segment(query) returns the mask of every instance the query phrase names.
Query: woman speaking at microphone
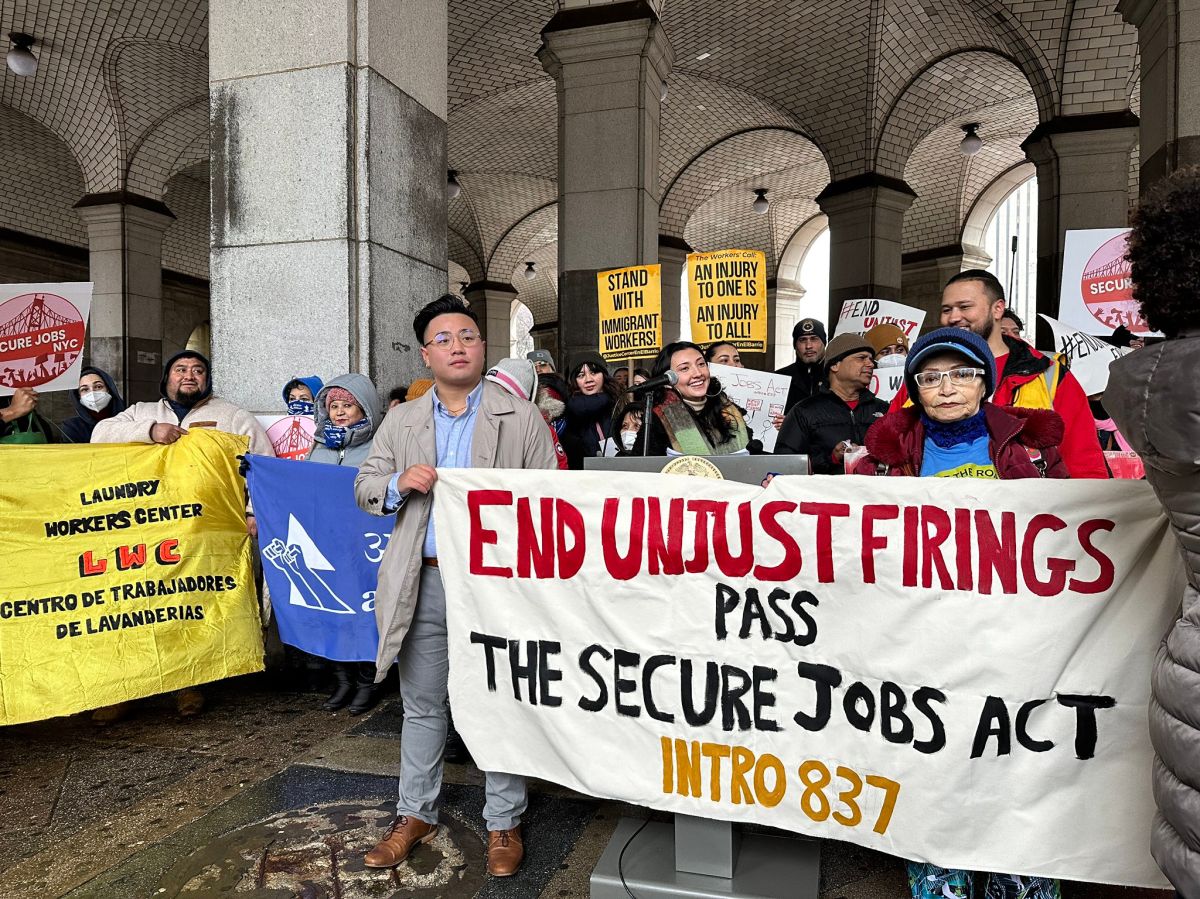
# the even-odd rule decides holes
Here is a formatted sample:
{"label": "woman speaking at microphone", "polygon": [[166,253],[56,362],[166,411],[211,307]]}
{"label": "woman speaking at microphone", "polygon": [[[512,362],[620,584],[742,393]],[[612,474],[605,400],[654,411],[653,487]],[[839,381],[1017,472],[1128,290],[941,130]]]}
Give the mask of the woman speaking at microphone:
{"label": "woman speaking at microphone", "polygon": [[674,386],[660,385],[655,391],[651,416],[635,441],[630,456],[697,455],[701,456],[747,454],[750,437],[748,429],[740,411],[724,393],[718,380],[711,376],[702,350],[694,343],[681,341],[668,344],[658,354],[651,369],[652,381],[672,371],[677,377]]}

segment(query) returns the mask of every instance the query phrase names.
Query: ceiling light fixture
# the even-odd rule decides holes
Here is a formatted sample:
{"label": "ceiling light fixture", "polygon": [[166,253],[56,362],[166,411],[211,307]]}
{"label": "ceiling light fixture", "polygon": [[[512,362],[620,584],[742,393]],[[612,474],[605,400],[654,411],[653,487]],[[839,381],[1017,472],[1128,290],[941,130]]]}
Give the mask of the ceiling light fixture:
{"label": "ceiling light fixture", "polygon": [[465,281],[461,281],[463,282],[459,282],[460,293],[465,295],[469,286],[469,282]]}
{"label": "ceiling light fixture", "polygon": [[960,153],[966,156],[972,156],[979,152],[983,145],[983,141],[976,132],[979,127],[979,123],[972,123],[961,126],[965,134],[959,146]]}
{"label": "ceiling light fixture", "polygon": [[663,79],[660,86],[660,102],[665,102],[669,92],[669,86],[667,80]]}
{"label": "ceiling light fixture", "polygon": [[22,77],[31,77],[37,72],[38,58],[30,51],[36,40],[30,35],[18,32],[9,33],[9,38],[13,45],[7,53],[7,67],[16,75]]}
{"label": "ceiling light fixture", "polygon": [[538,276],[535,268],[535,264],[532,260],[525,263],[526,267],[523,273],[524,278],[528,281],[533,281]]}
{"label": "ceiling light fixture", "polygon": [[457,178],[457,170],[448,169],[447,186],[447,196],[449,200],[454,200],[461,194],[461,185]]}
{"label": "ceiling light fixture", "polygon": [[752,206],[755,213],[762,215],[767,213],[769,209],[770,203],[766,195],[768,189],[762,188],[754,189],[755,197]]}

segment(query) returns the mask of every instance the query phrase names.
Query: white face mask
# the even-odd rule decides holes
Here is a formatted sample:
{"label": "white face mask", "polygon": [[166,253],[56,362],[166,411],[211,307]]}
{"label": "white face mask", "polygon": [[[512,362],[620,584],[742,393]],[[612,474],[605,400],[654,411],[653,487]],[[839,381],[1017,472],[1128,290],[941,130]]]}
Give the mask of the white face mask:
{"label": "white face mask", "polygon": [[81,396],[80,401],[82,405],[94,412],[99,412],[106,408],[111,401],[111,395],[103,391],[92,391]]}
{"label": "white face mask", "polygon": [[890,354],[877,359],[875,364],[877,368],[904,367],[906,359],[905,354],[896,354]]}
{"label": "white face mask", "polygon": [[633,430],[631,431],[621,431],[621,442],[626,450],[631,450],[634,445],[639,431]]}

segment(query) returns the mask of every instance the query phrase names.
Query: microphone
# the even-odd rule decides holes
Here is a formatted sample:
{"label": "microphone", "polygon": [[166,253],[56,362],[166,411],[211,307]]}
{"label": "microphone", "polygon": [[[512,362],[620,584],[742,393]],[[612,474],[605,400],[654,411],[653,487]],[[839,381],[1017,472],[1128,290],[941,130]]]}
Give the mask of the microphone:
{"label": "microphone", "polygon": [[664,374],[649,379],[635,386],[628,388],[626,392],[635,394],[658,389],[661,387],[673,386],[677,384],[679,380],[679,375],[673,370],[667,370]]}

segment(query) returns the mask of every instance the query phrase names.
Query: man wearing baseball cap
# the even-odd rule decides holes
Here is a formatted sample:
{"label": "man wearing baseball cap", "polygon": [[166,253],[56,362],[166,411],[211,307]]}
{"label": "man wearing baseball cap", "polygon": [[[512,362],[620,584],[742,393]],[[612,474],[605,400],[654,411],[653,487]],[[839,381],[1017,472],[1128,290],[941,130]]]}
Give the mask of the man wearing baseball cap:
{"label": "man wearing baseball cap", "polygon": [[526,359],[534,364],[535,373],[539,375],[545,373],[555,372],[555,368],[552,355],[547,349],[536,349],[526,353]]}
{"label": "man wearing baseball cap", "polygon": [[846,333],[835,336],[824,349],[824,363],[829,384],[812,397],[803,399],[786,416],[780,431],[775,450],[776,454],[808,454],[813,474],[842,474],[845,453],[863,445],[867,430],[888,411],[888,405],[876,397],[869,389],[874,371],[874,349],[861,334]]}
{"label": "man wearing baseball cap", "polygon": [[824,367],[821,363],[827,339],[824,325],[815,318],[805,318],[796,323],[792,333],[793,344],[796,355],[796,361],[780,369],[776,373],[792,377],[785,405],[785,415],[800,401],[817,394],[826,381]]}

